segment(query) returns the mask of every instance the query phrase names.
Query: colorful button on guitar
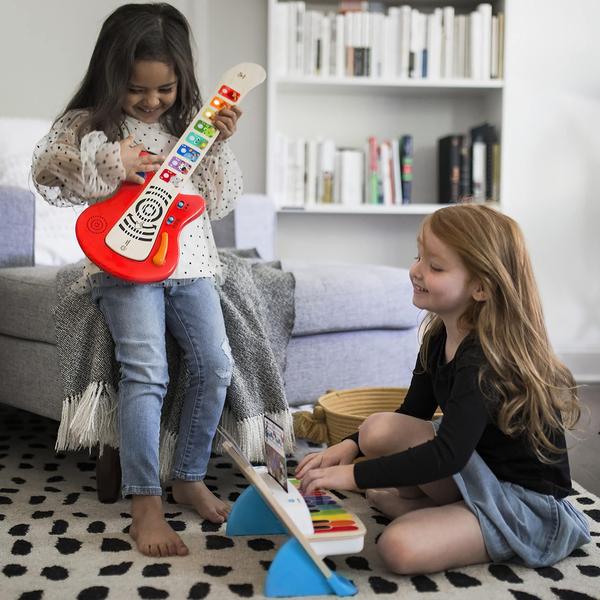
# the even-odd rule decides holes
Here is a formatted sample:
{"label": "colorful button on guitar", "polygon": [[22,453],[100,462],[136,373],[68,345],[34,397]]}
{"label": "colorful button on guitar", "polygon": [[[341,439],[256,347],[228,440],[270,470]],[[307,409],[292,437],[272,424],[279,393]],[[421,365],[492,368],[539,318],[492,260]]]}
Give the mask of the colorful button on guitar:
{"label": "colorful button on guitar", "polygon": [[194,150],[185,144],[181,144],[177,150],[177,154],[185,158],[191,162],[196,162],[200,156],[200,153]]}
{"label": "colorful button on guitar", "polygon": [[230,106],[232,106],[217,96],[215,96],[210,100],[210,105],[218,111],[222,110],[222,109]]}
{"label": "colorful button on guitar", "polygon": [[170,182],[170,181],[174,176],[175,178],[175,173],[171,171],[168,169],[163,169],[163,170],[160,174],[160,179],[166,182]]}
{"label": "colorful button on guitar", "polygon": [[202,111],[202,116],[207,119],[212,121],[216,114],[218,112],[210,108],[207,108]]}
{"label": "colorful button on guitar", "polygon": [[186,137],[186,141],[192,144],[201,149],[205,148],[208,144],[207,140],[194,132],[190,132]]}
{"label": "colorful button on guitar", "polygon": [[224,85],[219,89],[218,93],[225,98],[229,99],[233,102],[237,102],[240,97],[240,93],[225,85]]}
{"label": "colorful button on guitar", "polygon": [[201,120],[199,120],[194,126],[195,129],[204,135],[208,137],[212,137],[216,134],[217,130],[211,125]]}
{"label": "colorful button on guitar", "polygon": [[190,171],[191,167],[188,163],[174,156],[170,160],[168,164],[175,169],[181,173],[185,175]]}

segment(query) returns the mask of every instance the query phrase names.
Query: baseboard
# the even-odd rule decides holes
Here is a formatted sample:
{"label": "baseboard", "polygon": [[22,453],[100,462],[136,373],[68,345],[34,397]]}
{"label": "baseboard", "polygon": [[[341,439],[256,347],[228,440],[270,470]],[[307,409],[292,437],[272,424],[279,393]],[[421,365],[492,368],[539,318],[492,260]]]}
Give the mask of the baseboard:
{"label": "baseboard", "polygon": [[558,356],[572,372],[575,379],[578,383],[600,382],[600,352],[588,352],[584,353],[570,352],[559,352]]}

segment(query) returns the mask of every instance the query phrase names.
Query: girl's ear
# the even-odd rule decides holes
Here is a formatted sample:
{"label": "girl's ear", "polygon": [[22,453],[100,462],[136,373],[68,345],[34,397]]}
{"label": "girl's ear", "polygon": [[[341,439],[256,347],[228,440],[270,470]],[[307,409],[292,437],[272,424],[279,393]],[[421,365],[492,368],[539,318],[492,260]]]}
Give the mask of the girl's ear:
{"label": "girl's ear", "polygon": [[484,302],[488,299],[487,294],[484,290],[482,285],[481,282],[478,282],[472,294],[473,299],[477,302]]}

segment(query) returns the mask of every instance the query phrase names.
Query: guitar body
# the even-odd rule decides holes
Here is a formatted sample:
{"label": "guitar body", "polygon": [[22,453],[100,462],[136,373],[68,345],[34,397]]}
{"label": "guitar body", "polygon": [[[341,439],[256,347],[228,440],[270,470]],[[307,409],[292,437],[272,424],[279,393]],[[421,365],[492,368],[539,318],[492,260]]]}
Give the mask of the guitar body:
{"label": "guitar body", "polygon": [[101,269],[118,278],[139,283],[157,282],[168,278],[175,270],[179,257],[178,239],[182,228],[205,211],[205,202],[201,197],[179,193],[219,135],[219,130],[212,124],[219,111],[239,103],[246,93],[264,81],[267,75],[261,66],[253,63],[240,63],[225,72],[216,91],[191,122],[156,173],[146,173],[144,185],[124,182],[113,197],[90,206],[79,217],[76,224],[76,237],[85,255]]}
{"label": "guitar body", "polygon": [[[179,234],[185,225],[200,215],[205,209],[205,202],[200,196],[177,194],[168,208],[161,206],[152,197],[150,205],[141,198],[152,180],[154,173],[150,172],[145,174],[145,184],[123,182],[116,194],[87,208],[79,217],[76,223],[76,237],[85,254],[92,262],[111,275],[129,281],[140,283],[158,282],[168,278],[176,268],[179,256]],[[120,221],[124,224],[120,229],[122,237],[120,246],[123,251],[130,244],[147,244],[147,256],[144,260],[134,259],[115,252],[107,243],[106,238],[109,231],[118,226]],[[153,241],[144,241],[152,236]]]}

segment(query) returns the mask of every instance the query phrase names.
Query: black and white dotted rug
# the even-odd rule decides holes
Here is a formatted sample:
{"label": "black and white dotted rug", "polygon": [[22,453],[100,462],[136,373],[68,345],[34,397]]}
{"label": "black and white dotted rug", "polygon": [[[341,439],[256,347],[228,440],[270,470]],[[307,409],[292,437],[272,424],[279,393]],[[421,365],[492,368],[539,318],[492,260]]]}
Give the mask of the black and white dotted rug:
{"label": "black and white dotted rug", "polygon": [[[284,538],[277,536],[227,538],[223,528],[201,520],[190,509],[169,503],[165,504],[169,522],[190,548],[190,556],[163,559],[144,557],[137,552],[126,530],[130,522],[128,502],[123,500],[113,504],[100,504],[96,498],[94,461],[85,453],[56,454],[53,449],[57,428],[56,422],[0,405],[0,596],[1,600],[68,599],[88,600],[115,599],[187,599],[262,598],[265,573]],[[348,494],[343,504],[360,516],[368,530],[363,553],[355,556],[337,556],[326,559],[328,566],[355,582],[361,599],[397,595],[403,598],[447,599],[587,600],[600,598],[600,500],[575,484],[576,493],[571,500],[588,515],[592,529],[593,541],[553,567],[532,570],[511,564],[480,565],[426,576],[410,577],[395,576],[386,572],[375,551],[375,540],[388,521],[368,506],[359,494]],[[223,499],[233,502],[247,484],[226,458],[217,457],[212,460],[207,483]]]}

